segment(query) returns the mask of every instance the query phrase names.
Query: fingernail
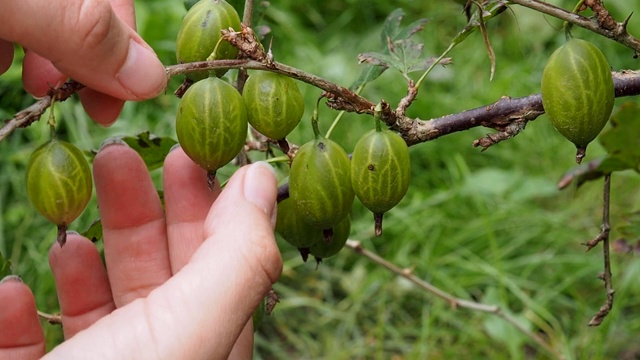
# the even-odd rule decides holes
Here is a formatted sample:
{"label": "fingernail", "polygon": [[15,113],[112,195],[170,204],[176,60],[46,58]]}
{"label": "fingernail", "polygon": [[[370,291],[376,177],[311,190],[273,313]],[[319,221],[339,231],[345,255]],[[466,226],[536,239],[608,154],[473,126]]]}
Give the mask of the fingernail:
{"label": "fingernail", "polygon": [[129,48],[127,57],[123,66],[120,70],[116,77],[123,87],[133,96],[138,99],[146,99],[151,98],[161,93],[167,85],[167,77],[163,66],[156,55],[150,50],[146,48],[134,40],[130,40]]}
{"label": "fingernail", "polygon": [[123,145],[128,146],[121,138],[115,137],[111,137],[113,138],[108,138],[103,141],[99,148],[98,152],[104,151],[103,150],[107,147],[113,145]]}
{"label": "fingernail", "polygon": [[76,231],[72,230],[68,230],[66,231],[67,235],[81,235]]}
{"label": "fingernail", "polygon": [[180,143],[177,143],[171,147],[169,151],[169,153],[172,152],[177,149],[181,148],[181,147]]}
{"label": "fingernail", "polygon": [[22,283],[23,282],[21,278],[19,276],[15,275],[8,275],[6,276],[0,280],[0,284],[7,282],[11,282],[13,281]]}
{"label": "fingernail", "polygon": [[270,217],[272,216],[276,197],[275,194],[275,186],[273,190],[265,187],[265,184],[275,184],[275,171],[268,163],[260,161],[255,163],[250,166],[245,176],[244,189],[245,198],[261,209]]}

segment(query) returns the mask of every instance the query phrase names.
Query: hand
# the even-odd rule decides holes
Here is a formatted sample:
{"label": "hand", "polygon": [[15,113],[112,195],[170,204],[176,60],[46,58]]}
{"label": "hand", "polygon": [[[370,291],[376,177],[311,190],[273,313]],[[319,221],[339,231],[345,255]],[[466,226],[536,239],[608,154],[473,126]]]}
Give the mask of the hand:
{"label": "hand", "polygon": [[[165,160],[163,184],[165,204],[164,210],[142,159],[126,145],[114,144],[102,148],[94,160],[94,178],[103,228],[106,272],[94,243],[76,234],[70,234],[64,247],[54,244],[50,252],[49,259],[57,287],[66,341],[54,349],[48,356],[65,359],[109,359],[138,358],[205,359],[238,358],[250,358],[253,344],[252,313],[281,273],[282,261],[274,239],[276,180],[269,166],[261,163],[240,168],[221,192],[218,186],[213,192],[208,189],[205,172],[198,167],[179,149],[172,151]],[[32,359],[45,355],[44,337],[38,319],[33,296],[27,286],[18,281],[2,281],[0,289],[0,359]]]}
{"label": "hand", "polygon": [[0,1],[0,74],[7,70],[13,58],[13,41],[26,48],[23,66],[23,82],[25,89],[35,97],[45,96],[48,90],[59,86],[70,77],[88,87],[80,91],[79,96],[88,115],[98,123],[105,126],[112,124],[120,113],[125,100],[139,100],[151,98],[162,92],[166,86],[167,78],[163,67],[154,52],[135,31],[135,18],[133,0],[51,0],[47,1],[34,0]]}

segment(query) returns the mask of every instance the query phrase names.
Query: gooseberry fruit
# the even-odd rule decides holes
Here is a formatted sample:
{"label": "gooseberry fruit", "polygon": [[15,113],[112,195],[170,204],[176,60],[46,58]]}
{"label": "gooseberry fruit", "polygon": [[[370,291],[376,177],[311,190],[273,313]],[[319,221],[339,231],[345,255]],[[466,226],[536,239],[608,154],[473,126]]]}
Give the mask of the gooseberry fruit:
{"label": "gooseberry fruit", "polygon": [[[176,42],[176,53],[178,63],[184,63],[210,60],[233,59],[237,57],[238,49],[226,41],[221,41],[221,30],[233,29],[239,32],[241,22],[238,14],[234,8],[224,0],[200,0],[190,8],[181,23]],[[187,78],[195,81],[203,79],[209,76],[209,71],[201,71],[187,74]],[[226,73],[227,69],[219,69],[211,72],[216,76],[220,77]]]}
{"label": "gooseberry fruit", "polygon": [[339,253],[346,243],[349,237],[351,228],[351,221],[349,215],[333,228],[333,235],[331,241],[328,242],[323,240],[318,241],[310,247],[309,251],[310,255],[314,256],[315,260],[319,263],[324,259],[331,257]]}
{"label": "gooseberry fruit", "polygon": [[248,121],[256,130],[269,138],[276,140],[284,139],[298,124],[304,112],[304,101],[301,93],[293,79],[283,75],[266,71],[255,71],[249,77],[244,86],[242,96],[247,107]]}
{"label": "gooseberry fruit", "polygon": [[335,142],[316,133],[315,139],[301,146],[292,163],[289,182],[289,188],[290,196],[294,203],[295,208],[303,217],[304,221],[313,226],[326,230],[330,229],[346,218],[350,211],[355,196],[351,184],[350,161],[345,151]]}
{"label": "gooseberry fruit", "polygon": [[351,167],[351,178],[354,191],[356,195],[366,208],[373,212],[375,221],[375,235],[380,237],[382,230],[382,215],[398,204],[407,193],[410,177],[410,161],[408,148],[404,140],[397,134],[387,129],[380,129],[379,119],[376,123],[377,128],[366,133],[357,143],[352,154]]}
{"label": "gooseberry fruit", "polygon": [[194,83],[185,93],[179,103],[176,119],[176,131],[178,140],[182,148],[189,157],[201,167],[210,173],[210,182],[217,169],[228,163],[237,155],[244,145],[247,133],[247,119],[245,106],[241,96],[234,87],[218,78],[212,77]]}
{"label": "gooseberry fruit", "polygon": [[594,45],[584,40],[578,39],[571,39],[552,54],[543,71],[541,87],[543,105],[553,125],[559,133],[576,145],[577,150],[576,161],[580,163],[585,154],[587,145],[598,136],[608,120],[611,114],[615,98],[615,90],[610,67],[603,53]]}
{"label": "gooseberry fruit", "polygon": [[82,213],[91,197],[93,184],[90,167],[82,152],[74,145],[64,141],[53,139],[35,150],[30,157],[26,169],[26,177],[27,193],[31,202],[38,212],[58,227],[58,235],[57,240],[60,246],[64,246],[66,239],[66,227]]}

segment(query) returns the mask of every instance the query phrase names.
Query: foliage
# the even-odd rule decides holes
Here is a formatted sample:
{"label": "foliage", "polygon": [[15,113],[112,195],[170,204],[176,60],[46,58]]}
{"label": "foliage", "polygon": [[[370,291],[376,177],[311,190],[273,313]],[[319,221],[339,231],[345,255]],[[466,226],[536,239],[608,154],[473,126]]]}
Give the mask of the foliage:
{"label": "foliage", "polygon": [[[558,193],[555,182],[573,163],[574,146],[557,134],[544,116],[529,124],[523,133],[482,153],[469,145],[487,131],[475,129],[411,147],[412,175],[409,193],[397,207],[385,215],[384,237],[375,239],[369,213],[357,202],[352,212],[352,238],[362,240],[365,247],[459,297],[502,306],[526,326],[543,332],[547,339],[568,358],[617,358],[638,353],[635,335],[640,331],[640,319],[632,315],[640,309],[640,263],[632,253],[618,253],[613,258],[616,305],[601,328],[587,328],[586,322],[602,303],[602,287],[596,278],[601,270],[601,255],[596,252],[585,253],[581,244],[596,235],[600,224],[601,185],[594,182]],[[317,266],[302,262],[297,251],[280,239],[285,269],[275,289],[282,299],[271,316],[267,316],[256,334],[256,358],[270,358],[462,358],[522,359],[547,357],[500,319],[457,308],[420,291],[356,254],[346,250]],[[425,57],[440,55],[467,23],[457,2],[357,0],[304,2],[285,0],[256,10],[258,24],[270,27],[275,59],[346,86],[354,83],[365,65],[357,65],[357,54],[380,50],[380,36],[385,18],[397,7],[405,8],[404,25],[429,17],[424,31],[412,35],[411,40],[423,44]],[[449,54],[454,64],[433,69],[406,115],[427,119],[488,104],[505,95],[516,97],[539,92],[539,80],[547,56],[564,41],[557,21],[516,6],[486,25],[498,64],[493,80],[489,81],[490,60],[480,31],[472,34]],[[52,313],[59,310],[53,281],[47,262],[47,253],[55,238],[55,230],[28,205],[23,175],[29,154],[49,136],[44,124],[37,123],[0,142],[0,252],[13,264],[13,270],[35,291],[38,309]],[[61,136],[87,151],[97,149],[104,139],[148,132],[161,139],[173,138],[177,100],[170,93],[149,101],[127,104],[119,121],[111,128],[100,128],[89,120],[75,99],[56,106],[57,118],[63,120]],[[175,36],[185,9],[182,2],[137,0],[138,28],[166,64],[175,63]],[[630,233],[634,210],[638,210],[640,180],[635,172],[624,171],[613,177],[612,221],[628,227],[613,230],[613,238]],[[31,102],[19,86],[19,56],[10,72],[0,77],[0,116],[5,119]],[[385,71],[361,92],[369,99],[384,99],[395,105],[406,93],[406,82],[398,72]],[[371,128],[370,117],[346,113],[331,136],[350,153],[359,137]],[[631,50],[576,28],[574,32],[600,46],[616,70],[636,66]],[[600,143],[591,144],[589,157],[617,156],[605,132]],[[83,232],[99,216],[94,200],[73,228]],[[288,139],[300,144],[311,138],[310,124],[304,120]],[[319,90],[302,84],[308,119]],[[44,323],[50,348],[62,340],[60,328]],[[609,133],[636,127],[623,111]],[[335,112],[320,110],[321,128],[326,131]],[[612,4],[614,16],[625,18],[626,5]],[[562,0],[558,5],[571,9],[574,3]],[[173,79],[169,88],[175,89],[181,79]],[[622,110],[637,107],[636,98]],[[159,185],[159,170],[153,170],[153,177]]]}

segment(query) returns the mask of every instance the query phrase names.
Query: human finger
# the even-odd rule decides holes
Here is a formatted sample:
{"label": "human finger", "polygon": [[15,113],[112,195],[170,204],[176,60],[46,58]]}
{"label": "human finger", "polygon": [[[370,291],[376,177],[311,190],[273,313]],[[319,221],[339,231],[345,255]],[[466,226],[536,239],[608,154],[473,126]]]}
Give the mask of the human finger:
{"label": "human finger", "polygon": [[90,88],[85,88],[80,90],[78,94],[84,109],[88,116],[97,123],[102,126],[109,126],[115,122],[123,109],[125,102],[123,100],[101,93]]}
{"label": "human finger", "polygon": [[13,44],[10,42],[0,39],[0,75],[7,71],[11,65],[13,60],[14,53]]}
{"label": "human finger", "polygon": [[54,276],[61,312],[64,335],[65,339],[69,339],[101,318],[112,312],[115,308],[106,271],[97,248],[91,241],[77,234],[69,233],[64,248],[55,243],[49,253],[49,262]]}
{"label": "human finger", "polygon": [[229,355],[228,360],[233,360],[252,359],[254,343],[253,325],[253,321],[254,320],[250,319],[245,326],[235,343],[230,354]]}
{"label": "human finger", "polygon": [[191,256],[204,241],[204,221],[213,203],[220,191],[220,187],[217,180],[213,191],[208,189],[206,171],[202,169],[187,156],[182,149],[178,148],[170,152],[164,163],[163,182],[169,253],[171,262],[172,273],[177,273],[189,260]]}
{"label": "human finger", "polygon": [[45,346],[44,335],[37,314],[34,296],[30,289],[15,276],[4,277],[0,283],[0,327],[0,359],[39,359],[45,352]]}
{"label": "human finger", "polygon": [[96,191],[103,229],[105,262],[116,307],[120,307],[138,298],[143,297],[167,280],[171,275],[167,246],[166,231],[163,208],[146,166],[138,154],[126,145],[116,143],[103,147],[95,157],[93,166]]}
{"label": "human finger", "polygon": [[[163,285],[144,298],[119,309],[90,328],[57,347],[52,354],[64,358],[100,354],[100,358],[120,358],[134,354],[141,358],[162,356],[167,359],[180,358],[196,359],[211,358],[227,358],[233,346],[258,305],[282,271],[282,261],[273,235],[276,193],[276,178],[266,164],[258,163],[239,169],[216,200],[205,222],[205,241],[192,256],[189,263]],[[84,344],[84,353],[80,349],[79,344]]]}
{"label": "human finger", "polygon": [[[162,92],[167,82],[164,68],[153,51],[136,32],[115,14],[109,0],[81,0],[53,1],[24,0],[9,2],[0,2],[0,38],[19,43],[30,50],[50,60],[59,71],[93,89],[123,100],[137,100],[150,98]],[[29,26],[24,26],[24,18],[30,18]]]}
{"label": "human finger", "polygon": [[[38,55],[32,51],[27,51],[23,61],[23,82],[26,90],[33,95],[37,97],[45,96],[51,88],[56,88],[66,81],[68,77],[56,69],[50,61]],[[84,88],[79,93],[79,97],[86,113],[97,123],[103,126],[109,126],[117,119],[124,105],[124,101],[120,99],[107,95],[89,88]],[[135,30],[135,19],[134,8],[132,0],[111,0],[111,4],[113,11],[122,21]]]}
{"label": "human finger", "polygon": [[53,66],[49,60],[32,51],[25,49],[25,55],[23,59],[22,74],[23,85],[26,91],[37,98],[44,97],[51,89],[60,87],[69,78]]}

